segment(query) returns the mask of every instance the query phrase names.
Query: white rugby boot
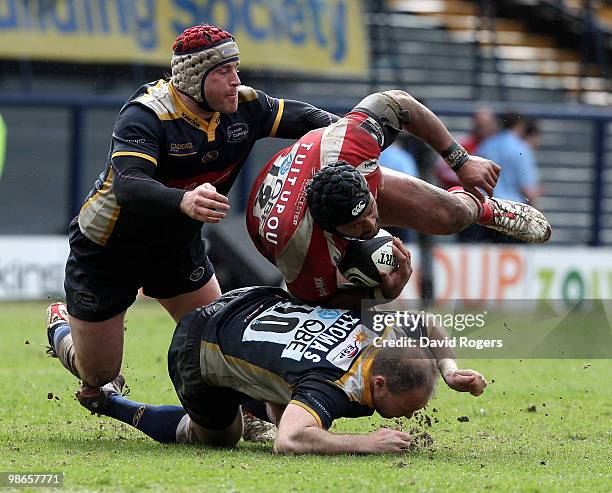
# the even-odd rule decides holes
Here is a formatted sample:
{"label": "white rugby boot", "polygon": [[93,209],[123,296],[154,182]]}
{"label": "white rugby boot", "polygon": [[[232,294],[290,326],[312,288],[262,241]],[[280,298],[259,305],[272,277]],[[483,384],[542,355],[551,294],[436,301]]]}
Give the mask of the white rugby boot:
{"label": "white rugby boot", "polygon": [[494,198],[487,198],[484,206],[485,210],[477,224],[493,229],[518,240],[529,243],[543,243],[549,240],[552,230],[550,224],[542,212],[530,205],[508,200]]}
{"label": "white rugby boot", "polygon": [[52,357],[57,357],[57,352],[54,346],[53,338],[55,333],[55,330],[59,324],[68,324],[68,312],[65,303],[61,302],[54,302],[47,308],[45,320],[46,324],[47,334],[49,344],[47,348],[47,354]]}

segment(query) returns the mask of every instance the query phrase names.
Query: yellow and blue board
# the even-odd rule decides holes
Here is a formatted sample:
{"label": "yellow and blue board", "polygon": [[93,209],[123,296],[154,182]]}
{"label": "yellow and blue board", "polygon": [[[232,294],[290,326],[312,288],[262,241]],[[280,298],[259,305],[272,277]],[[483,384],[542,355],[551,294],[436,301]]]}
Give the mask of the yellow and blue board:
{"label": "yellow and blue board", "polygon": [[198,23],[211,23],[227,29],[235,35],[241,50],[241,64],[246,68],[338,76],[367,76],[366,32],[363,23],[363,8],[360,0],[54,0],[2,0],[0,4],[0,57],[6,59],[22,59],[64,61],[91,63],[140,63],[168,66],[173,41],[184,29]]}

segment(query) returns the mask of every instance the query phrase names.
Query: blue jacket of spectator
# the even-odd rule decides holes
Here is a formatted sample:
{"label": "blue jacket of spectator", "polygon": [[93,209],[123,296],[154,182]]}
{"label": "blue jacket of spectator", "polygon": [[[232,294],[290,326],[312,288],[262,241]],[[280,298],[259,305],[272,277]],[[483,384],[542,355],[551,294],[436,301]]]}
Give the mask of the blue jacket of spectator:
{"label": "blue jacket of spectator", "polygon": [[494,190],[494,197],[525,203],[526,201],[521,190],[527,188],[535,188],[539,184],[536,161],[532,149],[512,131],[505,130],[483,141],[477,151],[477,155],[494,161],[501,166],[501,173],[497,184]]}
{"label": "blue jacket of spectator", "polygon": [[379,158],[380,165],[412,176],[418,176],[418,169],[415,160],[411,154],[397,144],[393,144],[382,152]]}

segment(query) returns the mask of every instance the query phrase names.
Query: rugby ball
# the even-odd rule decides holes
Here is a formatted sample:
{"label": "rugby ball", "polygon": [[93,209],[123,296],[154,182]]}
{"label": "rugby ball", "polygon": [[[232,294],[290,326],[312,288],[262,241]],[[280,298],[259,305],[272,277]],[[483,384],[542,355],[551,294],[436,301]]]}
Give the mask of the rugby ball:
{"label": "rugby ball", "polygon": [[381,228],[378,233],[374,238],[367,240],[351,241],[345,255],[340,263],[339,268],[342,275],[351,283],[368,287],[376,287],[381,285],[382,280],[379,272],[390,273],[394,271],[398,268],[398,263],[396,258],[392,251],[393,236]]}

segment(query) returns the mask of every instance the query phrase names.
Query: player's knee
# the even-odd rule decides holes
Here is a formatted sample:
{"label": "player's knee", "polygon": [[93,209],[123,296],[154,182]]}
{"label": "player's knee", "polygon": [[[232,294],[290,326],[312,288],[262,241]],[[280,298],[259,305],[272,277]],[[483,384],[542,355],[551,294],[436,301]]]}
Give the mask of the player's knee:
{"label": "player's knee", "polygon": [[100,387],[114,380],[120,374],[120,364],[116,365],[116,364],[105,366],[86,364],[79,364],[79,371],[83,381],[92,386],[98,386]]}

